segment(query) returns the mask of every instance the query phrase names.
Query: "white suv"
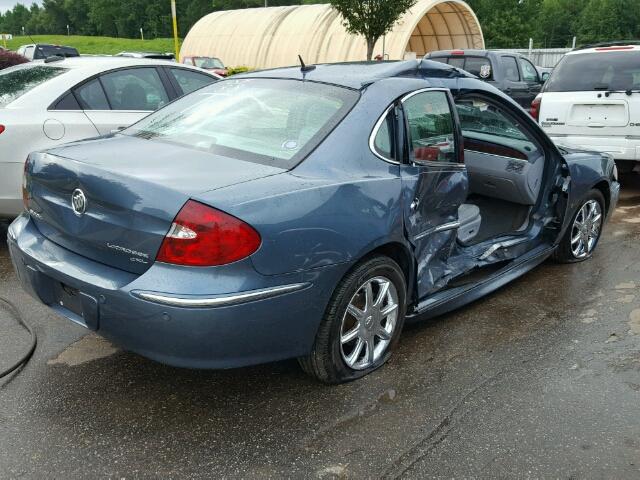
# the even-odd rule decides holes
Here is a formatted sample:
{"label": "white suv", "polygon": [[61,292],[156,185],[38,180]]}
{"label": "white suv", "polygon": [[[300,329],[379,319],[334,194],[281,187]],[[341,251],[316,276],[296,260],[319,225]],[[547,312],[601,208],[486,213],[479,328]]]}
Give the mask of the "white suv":
{"label": "white suv", "polygon": [[640,169],[640,45],[621,43],[610,43],[572,51],[565,56],[555,69],[540,95],[533,102],[531,112],[555,143],[564,146],[600,151],[611,154],[621,170]]}

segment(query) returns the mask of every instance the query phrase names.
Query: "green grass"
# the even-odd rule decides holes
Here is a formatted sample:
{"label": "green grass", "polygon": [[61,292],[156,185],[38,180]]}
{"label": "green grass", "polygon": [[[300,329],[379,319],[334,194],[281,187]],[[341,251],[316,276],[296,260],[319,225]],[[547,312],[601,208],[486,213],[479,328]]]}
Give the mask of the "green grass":
{"label": "green grass", "polygon": [[[160,39],[147,40],[105,37],[79,36],[49,35],[35,35],[30,38],[21,36],[12,38],[14,39],[7,42],[7,47],[11,50],[15,50],[22,45],[35,43],[46,43],[76,47],[81,54],[115,54],[124,51],[174,52],[174,44],[173,39],[160,38]],[[5,45],[0,40],[0,45]]]}

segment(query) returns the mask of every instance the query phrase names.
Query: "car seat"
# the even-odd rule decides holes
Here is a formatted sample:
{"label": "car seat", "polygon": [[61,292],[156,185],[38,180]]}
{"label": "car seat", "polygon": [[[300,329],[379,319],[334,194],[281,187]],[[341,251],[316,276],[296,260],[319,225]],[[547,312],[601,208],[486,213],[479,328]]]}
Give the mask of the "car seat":
{"label": "car seat", "polygon": [[482,219],[479,206],[470,204],[462,204],[458,210],[458,217],[460,225],[457,236],[459,243],[465,246],[469,245],[472,241],[479,233]]}

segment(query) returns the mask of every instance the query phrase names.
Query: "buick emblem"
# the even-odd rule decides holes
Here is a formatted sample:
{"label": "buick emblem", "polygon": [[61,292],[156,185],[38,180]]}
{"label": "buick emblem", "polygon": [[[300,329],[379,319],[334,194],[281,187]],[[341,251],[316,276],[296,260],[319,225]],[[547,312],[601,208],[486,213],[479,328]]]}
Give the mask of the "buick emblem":
{"label": "buick emblem", "polygon": [[83,191],[77,188],[72,194],[71,199],[71,205],[75,215],[80,217],[86,212],[87,204],[87,200],[85,195]]}

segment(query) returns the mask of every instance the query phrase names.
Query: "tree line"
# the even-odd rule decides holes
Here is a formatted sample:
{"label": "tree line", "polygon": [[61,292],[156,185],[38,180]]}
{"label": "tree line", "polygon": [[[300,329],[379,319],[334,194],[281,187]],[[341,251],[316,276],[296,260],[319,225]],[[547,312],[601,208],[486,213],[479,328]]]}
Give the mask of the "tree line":
{"label": "tree line", "polygon": [[[534,39],[534,47],[571,47],[573,36],[577,37],[579,44],[610,40],[627,40],[640,38],[640,0],[467,0],[479,17],[488,48],[506,48],[527,47],[530,38]],[[97,35],[130,38],[138,38],[142,27],[146,38],[159,38],[172,36],[170,0],[44,0],[41,6],[35,4],[28,6],[18,4],[11,10],[0,15],[0,33],[21,34],[23,26],[25,34],[67,34],[67,24],[72,35]],[[264,0],[177,0],[180,36],[184,36],[198,19],[213,11],[264,6]],[[315,0],[269,0],[269,6],[292,5],[306,3],[329,3]]]}

